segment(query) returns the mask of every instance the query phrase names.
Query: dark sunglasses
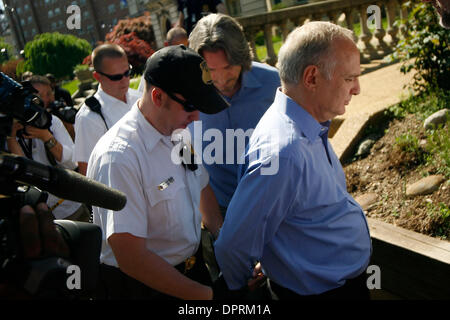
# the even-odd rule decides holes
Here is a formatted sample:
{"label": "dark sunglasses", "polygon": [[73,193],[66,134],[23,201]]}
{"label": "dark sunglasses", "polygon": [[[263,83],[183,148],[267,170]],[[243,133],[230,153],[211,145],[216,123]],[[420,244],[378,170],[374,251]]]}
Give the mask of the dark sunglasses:
{"label": "dark sunglasses", "polygon": [[109,75],[97,70],[95,71],[102,75],[106,77],[112,81],[118,81],[122,80],[123,77],[129,77],[132,69],[132,66],[130,65],[128,70],[122,74]]}
{"label": "dark sunglasses", "polygon": [[193,112],[197,110],[194,106],[194,105],[186,101],[184,101],[180,99],[173,94],[170,94],[172,93],[166,91],[167,95],[172,99],[177,102],[181,104],[186,112]]}

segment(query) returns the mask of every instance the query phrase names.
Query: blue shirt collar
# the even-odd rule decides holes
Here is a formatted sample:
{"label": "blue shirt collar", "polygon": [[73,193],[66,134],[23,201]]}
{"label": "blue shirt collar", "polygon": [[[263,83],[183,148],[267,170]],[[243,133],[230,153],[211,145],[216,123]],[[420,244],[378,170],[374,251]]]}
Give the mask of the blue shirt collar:
{"label": "blue shirt collar", "polygon": [[251,70],[247,71],[242,74],[242,87],[249,88],[257,88],[262,86],[262,84],[255,76],[251,71]]}
{"label": "blue shirt collar", "polygon": [[328,131],[331,121],[331,120],[321,123],[312,117],[312,115],[288,96],[283,93],[279,87],[276,94],[274,103],[277,107],[280,112],[286,114],[293,121],[294,127],[304,134],[305,137],[312,142],[315,141],[318,136],[322,135]]}
{"label": "blue shirt collar", "polygon": [[241,92],[242,92],[247,88],[259,88],[263,86],[263,85],[258,79],[252,72],[252,69],[249,70],[242,73],[241,78],[241,86],[240,88],[231,98],[224,96],[227,102],[231,103],[232,99],[240,96]]}

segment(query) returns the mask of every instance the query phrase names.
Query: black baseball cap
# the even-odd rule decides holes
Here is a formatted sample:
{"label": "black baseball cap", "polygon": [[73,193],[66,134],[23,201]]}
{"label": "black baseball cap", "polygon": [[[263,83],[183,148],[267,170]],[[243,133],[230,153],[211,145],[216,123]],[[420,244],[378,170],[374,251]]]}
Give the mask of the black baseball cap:
{"label": "black baseball cap", "polygon": [[147,82],[162,89],[170,95],[176,93],[181,94],[192,107],[206,114],[215,114],[230,106],[218,91],[213,84],[209,70],[203,58],[193,50],[182,45],[164,47],[149,57],[147,61],[144,73],[144,77]]}

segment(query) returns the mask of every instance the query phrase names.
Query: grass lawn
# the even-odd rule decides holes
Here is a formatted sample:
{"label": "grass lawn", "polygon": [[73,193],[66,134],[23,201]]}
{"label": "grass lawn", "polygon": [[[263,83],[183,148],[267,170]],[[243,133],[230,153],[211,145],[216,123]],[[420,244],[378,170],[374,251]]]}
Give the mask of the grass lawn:
{"label": "grass lawn", "polygon": [[135,77],[130,80],[130,84],[129,87],[133,89],[136,89],[137,91],[140,82],[141,76],[137,76]]}
{"label": "grass lawn", "polygon": [[65,82],[62,83],[62,88],[63,88],[69,91],[72,96],[78,88],[79,80],[75,80],[77,79],[74,80]]}

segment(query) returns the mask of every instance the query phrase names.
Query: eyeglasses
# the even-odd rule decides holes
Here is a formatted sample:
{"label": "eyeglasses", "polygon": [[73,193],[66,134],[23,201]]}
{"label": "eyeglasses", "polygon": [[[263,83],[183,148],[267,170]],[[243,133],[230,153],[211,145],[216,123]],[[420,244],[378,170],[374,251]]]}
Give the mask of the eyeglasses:
{"label": "eyeglasses", "polygon": [[187,112],[193,112],[197,110],[194,106],[194,105],[186,101],[184,101],[175,96],[175,95],[171,93],[166,91],[167,94],[170,98],[179,103],[183,106],[183,109]]}
{"label": "eyeglasses", "polygon": [[133,66],[129,65],[129,69],[125,72],[122,74],[109,75],[100,71],[97,70],[95,71],[102,75],[106,77],[112,81],[118,81],[122,80],[123,77],[129,77]]}

